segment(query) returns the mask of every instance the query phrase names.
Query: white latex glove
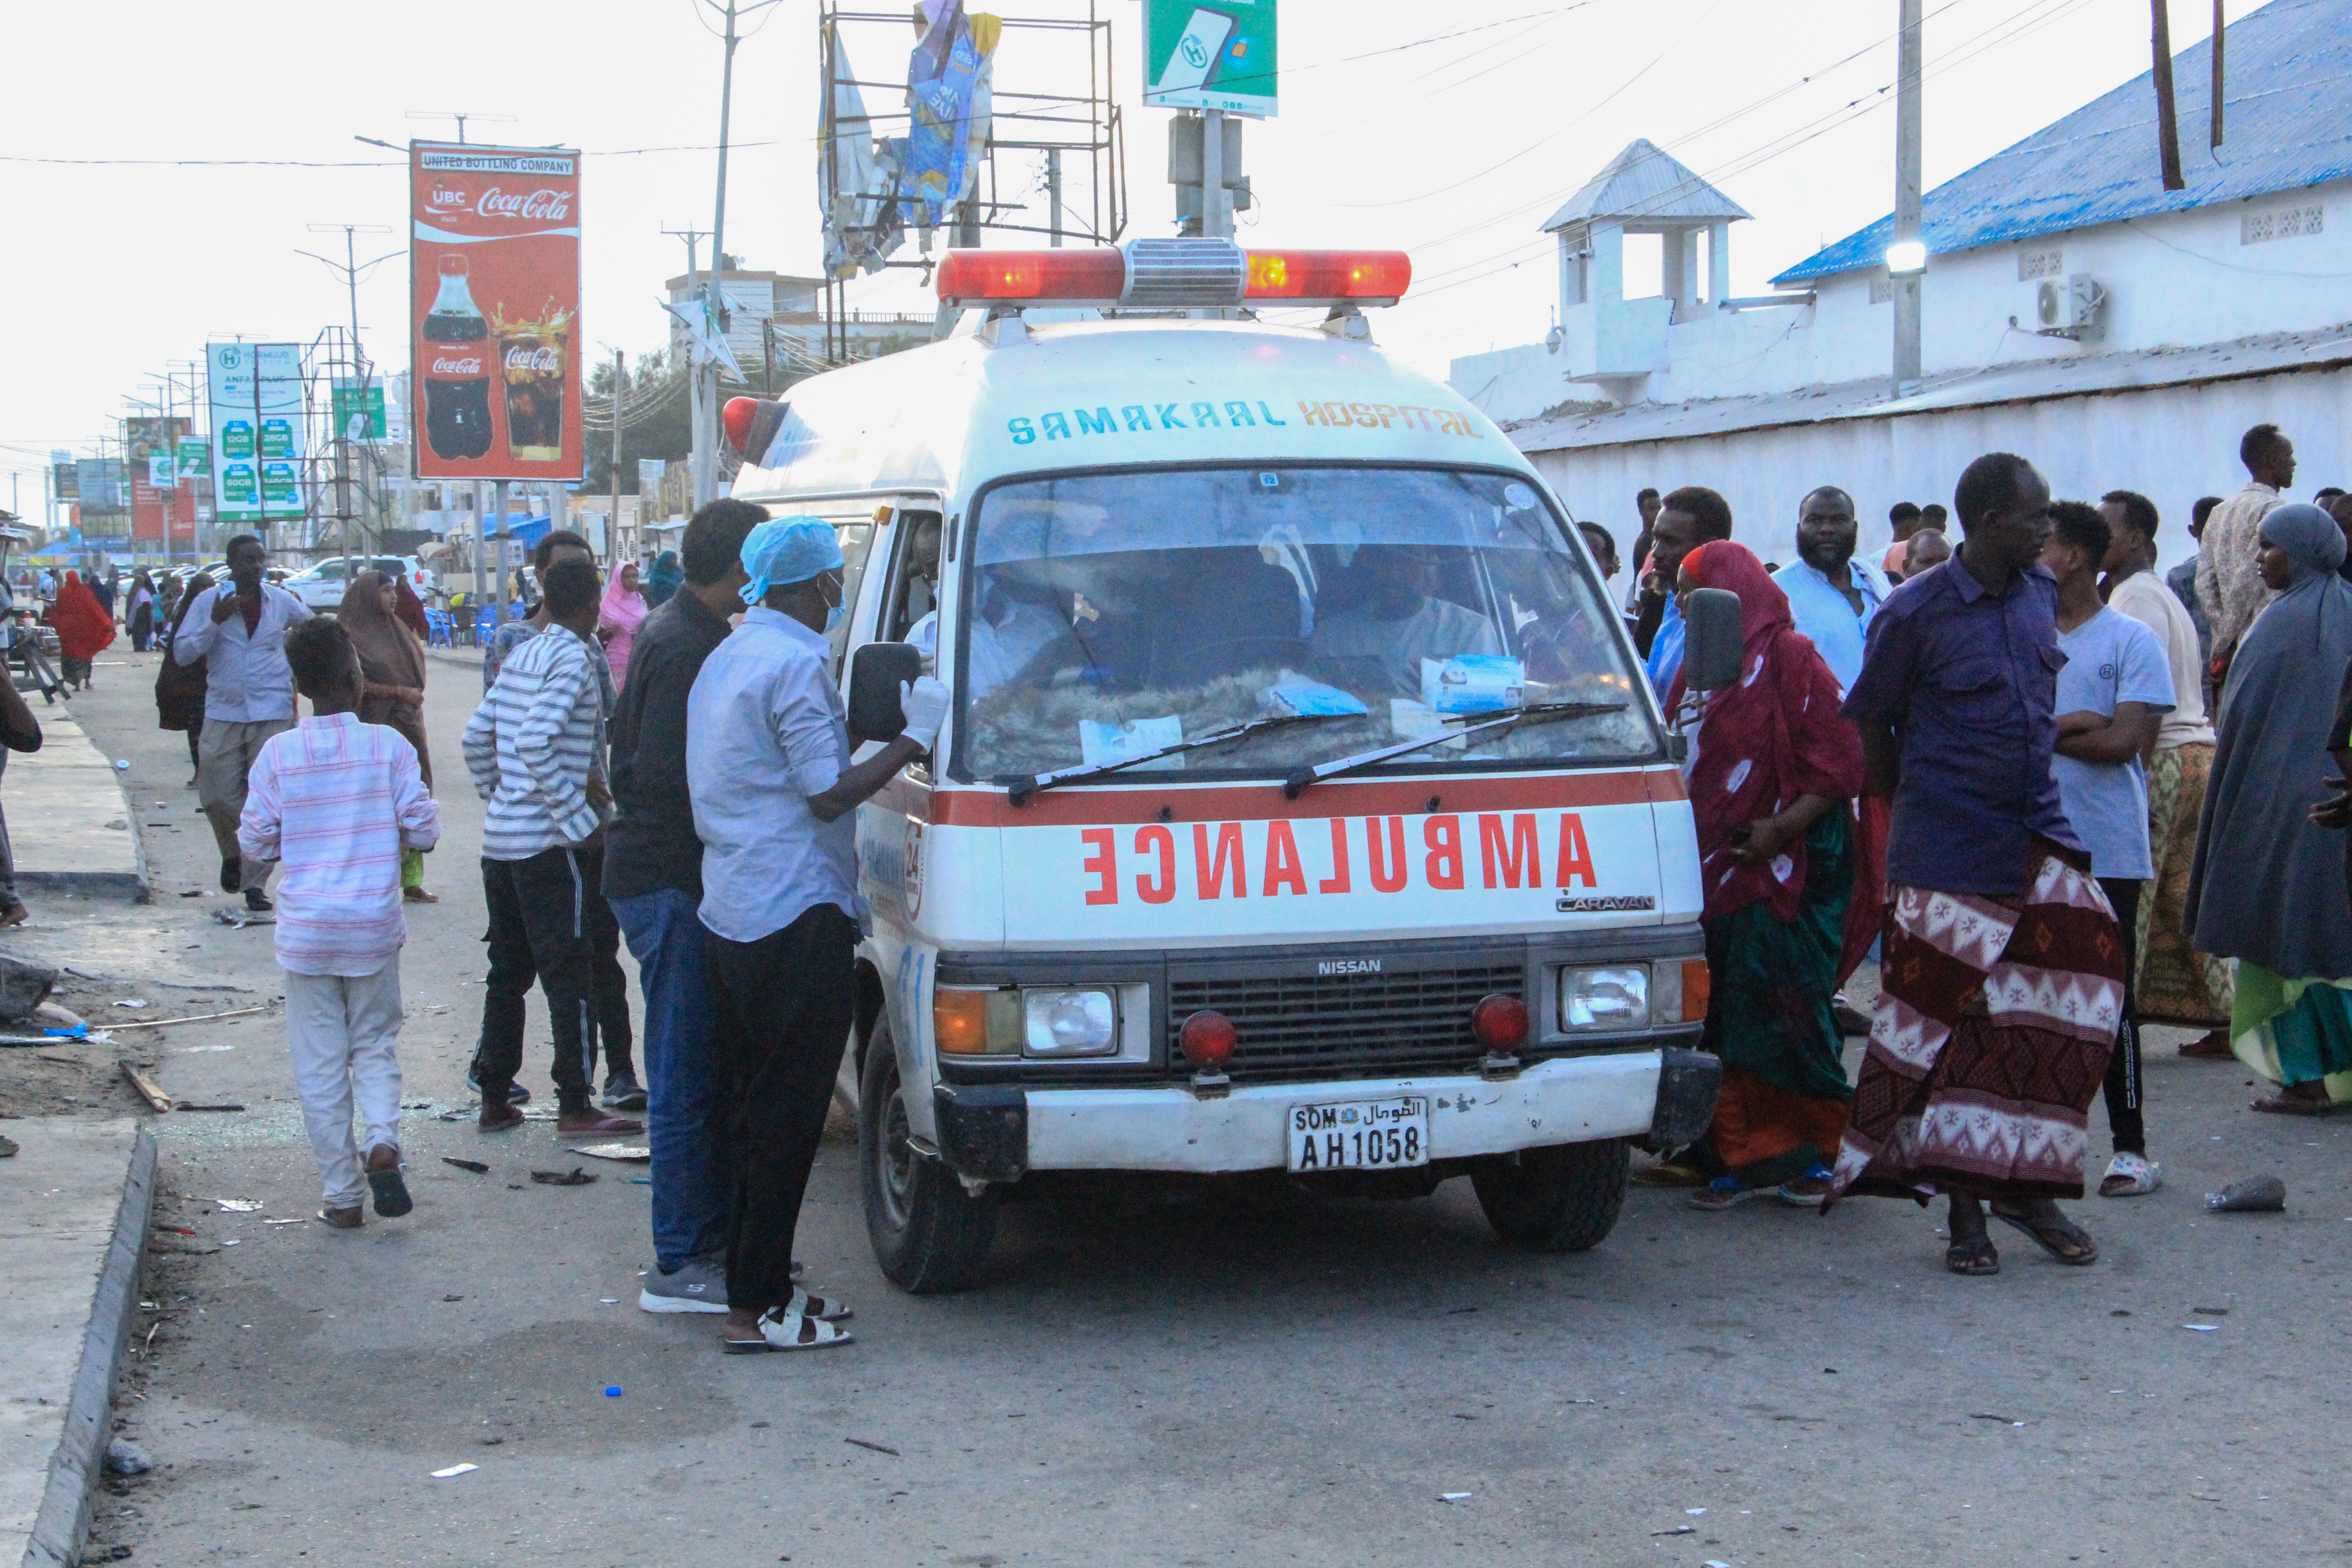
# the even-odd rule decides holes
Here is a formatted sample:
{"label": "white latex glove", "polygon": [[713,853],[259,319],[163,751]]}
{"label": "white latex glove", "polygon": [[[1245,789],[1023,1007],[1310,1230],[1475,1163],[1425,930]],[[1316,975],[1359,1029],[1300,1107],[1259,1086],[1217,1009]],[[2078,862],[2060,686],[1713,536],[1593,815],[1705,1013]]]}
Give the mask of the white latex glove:
{"label": "white latex glove", "polygon": [[950,708],[950,694],[944,684],[931,676],[921,676],[910,683],[901,682],[901,709],[906,721],[903,735],[918,743],[927,753],[933,749]]}

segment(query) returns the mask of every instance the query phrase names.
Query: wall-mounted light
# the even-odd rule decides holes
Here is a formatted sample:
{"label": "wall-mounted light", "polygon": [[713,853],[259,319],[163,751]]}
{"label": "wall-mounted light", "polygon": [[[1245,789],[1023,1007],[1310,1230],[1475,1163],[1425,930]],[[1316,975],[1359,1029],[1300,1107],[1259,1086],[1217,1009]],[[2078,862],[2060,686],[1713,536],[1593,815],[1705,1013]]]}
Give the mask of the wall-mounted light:
{"label": "wall-mounted light", "polygon": [[1890,273],[1900,275],[1923,272],[1927,265],[1927,250],[1923,242],[1915,240],[1897,241],[1889,246],[1885,254],[1885,264]]}

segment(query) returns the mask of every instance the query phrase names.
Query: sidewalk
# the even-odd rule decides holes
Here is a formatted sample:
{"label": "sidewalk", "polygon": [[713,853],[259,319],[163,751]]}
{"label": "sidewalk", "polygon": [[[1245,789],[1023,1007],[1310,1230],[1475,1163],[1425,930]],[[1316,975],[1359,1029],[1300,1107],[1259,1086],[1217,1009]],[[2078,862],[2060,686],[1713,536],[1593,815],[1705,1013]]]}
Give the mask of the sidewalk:
{"label": "sidewalk", "polygon": [[131,1121],[47,1117],[8,1121],[4,1128],[22,1152],[0,1161],[0,1252],[10,1259],[5,1288],[0,1289],[0,1563],[46,1568],[76,1562],[87,1534],[91,1503],[110,1433],[110,1392],[134,1307],[153,1188],[157,1148],[152,1136]]}
{"label": "sidewalk", "polygon": [[133,814],[111,760],[89,739],[67,704],[37,704],[32,709],[43,732],[43,746],[37,753],[11,753],[0,780],[0,812],[4,812],[20,888],[26,891],[68,891],[148,900],[148,876],[139,836],[132,828]]}

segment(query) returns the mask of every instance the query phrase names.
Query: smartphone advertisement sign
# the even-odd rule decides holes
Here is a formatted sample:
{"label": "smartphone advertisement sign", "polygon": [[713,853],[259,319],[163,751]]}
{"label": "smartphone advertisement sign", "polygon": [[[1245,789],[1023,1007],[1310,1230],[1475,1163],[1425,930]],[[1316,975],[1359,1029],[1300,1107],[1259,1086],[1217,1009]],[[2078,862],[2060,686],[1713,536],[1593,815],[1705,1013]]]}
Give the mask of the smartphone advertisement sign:
{"label": "smartphone advertisement sign", "polygon": [[301,517],[306,510],[301,478],[308,440],[305,392],[299,345],[289,343],[212,342],[206,350],[211,456],[216,521],[257,524]]}
{"label": "smartphone advertisement sign", "polygon": [[1149,107],[1220,110],[1258,118],[1276,116],[1276,0],[1222,0],[1205,6],[1191,0],[1145,0],[1144,103]]}
{"label": "smartphone advertisement sign", "polygon": [[584,470],[579,357],[580,156],[575,151],[412,142],[412,422],[417,478],[472,479],[578,479]]}

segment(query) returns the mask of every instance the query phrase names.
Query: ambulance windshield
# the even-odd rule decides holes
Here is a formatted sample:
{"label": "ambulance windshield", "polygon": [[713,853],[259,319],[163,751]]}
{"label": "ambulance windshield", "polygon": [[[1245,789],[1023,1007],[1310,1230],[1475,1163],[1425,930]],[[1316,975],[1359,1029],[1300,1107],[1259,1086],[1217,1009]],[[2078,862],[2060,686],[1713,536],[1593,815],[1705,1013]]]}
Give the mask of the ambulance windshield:
{"label": "ambulance windshield", "polygon": [[1622,633],[1605,595],[1533,486],[1506,475],[1412,468],[1284,467],[1077,475],[1000,485],[982,499],[949,674],[961,703],[956,772],[968,779],[1034,774],[1140,756],[1265,717],[1315,714],[1321,721],[1265,727],[1236,741],[1142,764],[1221,777],[1273,776],[1400,740],[1459,731],[1472,715],[1529,704],[1594,703],[1601,712],[1448,740],[1389,765],[1408,772],[1641,760],[1661,750]]}

